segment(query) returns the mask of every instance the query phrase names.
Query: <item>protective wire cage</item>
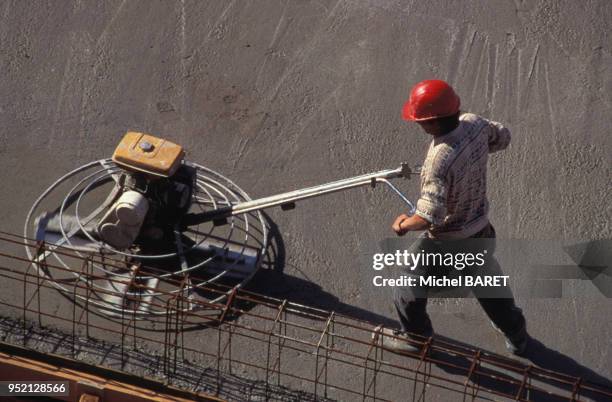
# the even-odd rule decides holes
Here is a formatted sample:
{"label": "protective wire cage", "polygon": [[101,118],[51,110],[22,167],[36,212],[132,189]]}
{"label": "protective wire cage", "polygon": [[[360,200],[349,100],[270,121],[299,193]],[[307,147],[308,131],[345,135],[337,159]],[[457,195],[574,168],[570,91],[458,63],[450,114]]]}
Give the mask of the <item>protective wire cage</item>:
{"label": "protective wire cage", "polygon": [[[52,268],[48,265],[34,264],[40,275],[45,277],[53,286],[76,303],[87,303],[90,308],[109,317],[132,316],[139,320],[166,316],[168,302],[179,297],[186,302],[182,308],[188,311],[199,309],[202,302],[221,303],[229,292],[213,293],[207,290],[221,284],[226,289],[239,288],[245,285],[259,269],[268,243],[267,227],[262,214],[257,211],[229,217],[225,226],[207,222],[185,227],[177,224],[174,229],[174,241],[152,251],[135,246],[124,250],[115,249],[95,236],[95,225],[108,210],[119,188],[118,182],[122,169],[109,159],[102,159],[82,166],[64,175],[48,187],[36,200],[29,211],[24,225],[24,237],[46,243],[45,250],[36,255],[26,244],[25,250],[29,259],[36,262],[44,259],[63,269]],[[250,200],[249,195],[226,177],[201,165],[185,161],[185,165],[195,169],[196,177],[190,212],[198,213],[217,209]],[[88,290],[86,295],[73,292],[74,286],[85,286]],[[91,264],[80,264],[78,259],[87,259]]]}

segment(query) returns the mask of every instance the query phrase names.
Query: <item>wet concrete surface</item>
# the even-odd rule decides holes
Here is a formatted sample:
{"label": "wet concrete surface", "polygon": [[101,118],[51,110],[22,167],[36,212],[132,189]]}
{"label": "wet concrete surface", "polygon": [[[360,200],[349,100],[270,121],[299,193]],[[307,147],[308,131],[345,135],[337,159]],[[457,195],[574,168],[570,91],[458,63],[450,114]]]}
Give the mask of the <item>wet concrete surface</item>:
{"label": "wet concrete surface", "polygon": [[[462,109],[502,122],[513,131],[511,148],[490,158],[489,183],[490,217],[501,239],[608,239],[612,236],[610,196],[611,36],[612,4],[604,0],[585,3],[566,1],[427,2],[407,1],[112,1],[0,2],[0,176],[3,189],[0,198],[1,230],[19,233],[31,201],[59,175],[90,160],[108,157],[126,129],[163,135],[187,148],[189,158],[230,177],[254,198],[362,173],[422,161],[430,137],[400,119],[400,110],[413,83],[433,77],[449,80],[462,98]],[[390,234],[391,220],[403,210],[400,199],[380,188],[354,190],[304,202],[291,212],[269,211],[285,246],[284,279],[256,282],[258,291],[375,321],[393,323],[394,313],[390,299],[374,291],[360,273],[361,256]],[[535,363],[563,371],[573,363],[588,376],[612,377],[610,348],[612,303],[587,281],[566,281],[563,299],[517,298],[527,317],[530,334],[553,353]],[[429,307],[436,333],[503,354],[503,344],[474,300],[432,300]],[[412,199],[417,195],[417,181],[399,181],[400,186]],[[506,273],[519,276],[525,267],[511,266]]]}

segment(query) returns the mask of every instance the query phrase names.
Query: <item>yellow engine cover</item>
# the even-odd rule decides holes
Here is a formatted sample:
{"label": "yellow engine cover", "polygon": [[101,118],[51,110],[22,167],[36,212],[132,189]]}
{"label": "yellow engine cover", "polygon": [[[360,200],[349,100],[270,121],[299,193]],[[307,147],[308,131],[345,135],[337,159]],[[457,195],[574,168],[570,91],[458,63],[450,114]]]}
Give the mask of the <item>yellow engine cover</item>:
{"label": "yellow engine cover", "polygon": [[173,175],[180,165],[185,154],[182,147],[169,141],[147,134],[136,132],[127,132],[113,154],[112,159],[115,163],[125,168],[144,172],[155,176],[168,177]]}

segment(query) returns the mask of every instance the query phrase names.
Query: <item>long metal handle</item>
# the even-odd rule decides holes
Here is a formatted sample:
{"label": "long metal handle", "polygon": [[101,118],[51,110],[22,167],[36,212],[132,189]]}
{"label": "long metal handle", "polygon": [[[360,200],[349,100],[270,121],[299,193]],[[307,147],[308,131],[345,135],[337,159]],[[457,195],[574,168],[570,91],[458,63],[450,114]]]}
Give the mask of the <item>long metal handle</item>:
{"label": "long metal handle", "polygon": [[292,208],[296,201],[307,199],[362,186],[369,185],[373,186],[378,182],[386,184],[406,202],[410,209],[410,213],[413,213],[414,207],[412,203],[395,187],[387,180],[401,177],[408,178],[412,175],[420,173],[419,169],[411,169],[407,164],[403,163],[398,169],[390,169],[340,180],[324,184],[288,192],[253,200],[239,203],[209,211],[197,214],[189,214],[183,218],[183,223],[189,226],[212,220],[219,221],[232,216],[260,210],[280,205],[281,207]]}

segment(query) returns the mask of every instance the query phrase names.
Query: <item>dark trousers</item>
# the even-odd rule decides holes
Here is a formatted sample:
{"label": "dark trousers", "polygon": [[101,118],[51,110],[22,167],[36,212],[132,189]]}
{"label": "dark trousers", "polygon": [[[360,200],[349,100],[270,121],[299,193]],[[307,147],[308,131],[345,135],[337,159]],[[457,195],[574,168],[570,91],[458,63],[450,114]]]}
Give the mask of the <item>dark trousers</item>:
{"label": "dark trousers", "polygon": [[[513,337],[525,331],[525,320],[521,310],[516,306],[510,287],[495,289],[495,293],[491,293],[491,289],[471,289],[474,295],[491,321],[507,336]],[[482,251],[483,244],[487,249],[486,268],[487,275],[503,275],[500,267],[493,255],[495,247],[495,230],[490,224],[467,241],[439,241],[430,239],[426,234],[415,241],[408,251],[412,253],[440,253],[475,252]],[[410,333],[427,334],[432,331],[432,325],[426,310],[427,302],[432,289],[425,287],[394,287],[394,303],[400,319],[402,330]],[[463,273],[452,268],[448,272],[429,267],[417,267],[412,271],[407,271],[403,273],[417,278],[421,275],[425,275],[449,273],[451,275],[459,275]],[[474,249],[477,244],[479,250]]]}

